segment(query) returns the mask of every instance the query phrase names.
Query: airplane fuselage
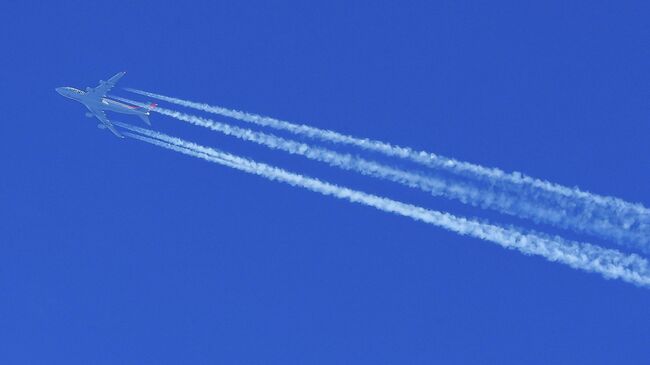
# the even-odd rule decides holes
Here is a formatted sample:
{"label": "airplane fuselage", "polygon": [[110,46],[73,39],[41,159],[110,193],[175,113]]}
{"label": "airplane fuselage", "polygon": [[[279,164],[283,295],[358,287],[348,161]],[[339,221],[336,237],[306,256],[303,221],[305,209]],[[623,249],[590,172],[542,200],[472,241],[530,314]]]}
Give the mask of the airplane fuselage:
{"label": "airplane fuselage", "polygon": [[60,87],[55,90],[63,96],[77,101],[85,105],[90,111],[95,110],[110,111],[124,114],[137,115],[147,115],[148,111],[145,109],[123,103],[110,99],[104,97],[98,98],[94,96],[88,96],[86,92],[72,87]]}
{"label": "airplane fuselage", "polygon": [[107,98],[107,94],[124,75],[127,72],[119,72],[106,81],[101,80],[96,88],[87,87],[85,91],[71,87],[59,87],[55,89],[59,94],[65,97],[82,103],[88,110],[87,116],[96,118],[101,122],[97,126],[101,129],[107,129],[119,138],[125,138],[114,126],[104,111],[109,111],[123,114],[136,115],[146,124],[150,126],[149,115],[151,110],[157,105],[152,103],[145,107],[131,105]]}

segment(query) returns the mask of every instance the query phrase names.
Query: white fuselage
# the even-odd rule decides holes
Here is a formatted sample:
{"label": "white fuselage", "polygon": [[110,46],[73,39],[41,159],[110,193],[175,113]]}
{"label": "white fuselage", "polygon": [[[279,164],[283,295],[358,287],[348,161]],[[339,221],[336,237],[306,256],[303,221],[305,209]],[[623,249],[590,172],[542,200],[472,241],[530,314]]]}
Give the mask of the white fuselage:
{"label": "white fuselage", "polygon": [[99,97],[92,96],[81,90],[70,87],[60,87],[55,90],[63,96],[77,101],[85,105],[91,111],[95,110],[110,111],[124,114],[139,115],[147,115],[148,111],[145,109],[123,103],[103,97],[97,98]]}

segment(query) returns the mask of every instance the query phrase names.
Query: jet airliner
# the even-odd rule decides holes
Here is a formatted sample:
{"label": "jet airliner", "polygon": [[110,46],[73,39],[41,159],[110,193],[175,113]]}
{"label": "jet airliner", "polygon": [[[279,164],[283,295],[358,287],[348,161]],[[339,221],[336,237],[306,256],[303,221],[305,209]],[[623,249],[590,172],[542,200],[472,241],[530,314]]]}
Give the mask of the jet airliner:
{"label": "jet airliner", "polygon": [[70,87],[62,87],[56,88],[56,91],[63,96],[77,101],[81,103],[90,111],[85,114],[89,117],[95,117],[101,122],[97,127],[101,129],[108,129],[116,136],[120,138],[124,138],[124,136],[118,132],[114,126],[106,116],[105,111],[111,111],[124,114],[137,115],[148,125],[150,125],[149,116],[151,110],[155,108],[156,104],[152,103],[146,108],[130,105],[107,98],[106,95],[127,72],[119,72],[107,81],[101,80],[96,88],[87,87],[85,91]]}

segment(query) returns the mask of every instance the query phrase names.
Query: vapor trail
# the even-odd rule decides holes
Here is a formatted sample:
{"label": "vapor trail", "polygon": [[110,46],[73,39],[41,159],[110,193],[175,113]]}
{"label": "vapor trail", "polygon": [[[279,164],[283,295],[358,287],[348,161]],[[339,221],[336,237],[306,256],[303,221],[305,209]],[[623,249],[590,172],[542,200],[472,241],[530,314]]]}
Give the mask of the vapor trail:
{"label": "vapor trail", "polygon": [[[449,179],[440,179],[387,166],[347,154],[342,154],[337,152],[269,134],[238,127],[208,119],[158,107],[154,111],[167,116],[231,136],[295,154],[326,163],[339,168],[356,171],[362,174],[392,181],[439,196],[458,200],[466,204],[495,210],[503,213],[578,231],[596,235],[621,243],[646,245],[650,239],[650,231],[646,234],[612,225],[608,221],[595,219],[587,220],[580,216],[574,217],[556,209],[546,207],[509,194],[501,194]],[[121,97],[112,97],[134,105],[146,106],[145,104]],[[116,125],[129,128],[117,121]]]}
{"label": "vapor trail", "polygon": [[[510,189],[517,193],[525,193],[539,200],[552,200],[554,204],[574,216],[578,215],[585,219],[603,219],[625,230],[631,229],[646,232],[650,231],[650,210],[639,203],[630,203],[618,198],[599,195],[534,178],[518,172],[507,173],[499,169],[486,167],[441,156],[425,151],[419,151],[376,140],[358,138],[332,131],[235,110],[176,98],[127,87],[127,91],[165,101],[175,104],[244,121],[330,142],[355,146],[363,149],[409,160],[428,166],[489,182],[491,184],[499,184],[502,189]],[[644,243],[647,247],[648,238]]]}
{"label": "vapor trail", "polygon": [[584,243],[570,242],[557,237],[548,237],[535,233],[525,233],[513,228],[506,228],[454,216],[450,214],[431,210],[324,182],[317,179],[297,174],[275,167],[243,158],[211,148],[205,147],[157,132],[140,128],[144,135],[126,132],[126,136],[185,154],[263,177],[272,180],[279,181],[326,195],[373,207],[382,211],[404,216],[461,234],[479,238],[499,245],[506,248],[518,250],[524,254],[539,255],[550,261],[560,262],[577,269],[599,273],[607,278],[615,278],[644,287],[650,287],[650,268],[646,260],[634,254],[626,255],[618,251]]}

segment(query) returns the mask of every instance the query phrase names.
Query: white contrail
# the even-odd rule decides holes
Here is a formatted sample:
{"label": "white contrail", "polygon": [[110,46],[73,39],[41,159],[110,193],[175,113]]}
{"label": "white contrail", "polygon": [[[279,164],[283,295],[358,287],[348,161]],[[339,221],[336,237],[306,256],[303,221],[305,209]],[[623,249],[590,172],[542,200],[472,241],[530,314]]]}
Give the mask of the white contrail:
{"label": "white contrail", "polygon": [[530,195],[542,199],[553,199],[554,203],[568,210],[576,211],[587,218],[605,217],[619,226],[632,229],[639,226],[646,232],[650,227],[650,210],[639,203],[630,203],[618,198],[599,195],[527,176],[518,172],[508,173],[496,168],[490,168],[437,155],[432,153],[394,145],[381,141],[359,138],[332,131],[294,123],[273,118],[202,103],[194,102],[131,88],[127,88],[128,91],[179,105],[220,115],[309,137],[331,142],[350,145],[413,161],[427,166],[441,169],[502,185],[501,188],[510,188],[520,193],[525,192]]}
{"label": "white contrail", "polygon": [[513,228],[506,228],[454,216],[450,214],[431,210],[335,185],[265,164],[260,163],[149,130],[144,130],[144,135],[125,132],[126,136],[189,155],[273,180],[283,182],[326,195],[373,207],[383,211],[407,217],[458,233],[482,239],[510,249],[515,249],[525,254],[538,255],[550,261],[560,262],[577,269],[599,273],[607,278],[617,278],[644,287],[650,287],[650,267],[646,260],[634,254],[626,255],[618,251],[584,243],[569,242],[556,237],[548,237],[535,233],[524,233]]}
{"label": "white contrail", "polygon": [[[646,234],[612,225],[607,220],[597,219],[586,219],[580,216],[573,216],[552,207],[548,208],[508,194],[500,194],[448,179],[440,179],[394,168],[347,154],[343,154],[327,149],[313,146],[273,135],[238,127],[208,119],[158,107],[154,111],[167,116],[228,135],[277,149],[304,156],[311,159],[321,161],[340,168],[357,171],[363,174],[400,183],[407,186],[418,188],[435,196],[442,196],[480,207],[492,209],[503,213],[550,224],[563,228],[568,228],[580,232],[598,235],[621,244],[638,245],[645,251],[649,251],[646,247],[650,241],[650,232]],[[125,98],[112,97],[134,105],[145,106],[145,104]],[[116,125],[127,128],[117,121]]]}

